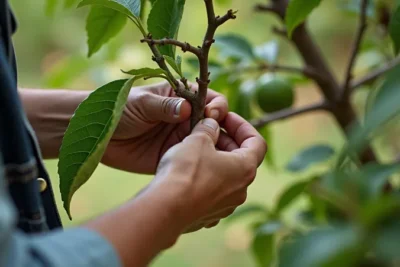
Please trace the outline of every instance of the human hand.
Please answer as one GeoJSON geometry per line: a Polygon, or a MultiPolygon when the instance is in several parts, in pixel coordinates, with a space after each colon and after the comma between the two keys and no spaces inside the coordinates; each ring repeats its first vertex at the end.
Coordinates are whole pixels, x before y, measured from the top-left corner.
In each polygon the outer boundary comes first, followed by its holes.
{"type": "MultiPolygon", "coordinates": [[[[160,159],[167,150],[184,139],[190,132],[189,120],[191,112],[191,107],[188,101],[177,97],[168,83],[163,83],[154,85],[132,88],[127,104],[120,122],[103,158],[102,163],[112,167],[127,171],[139,173],[154,174],[160,159]]],[[[226,98],[222,95],[208,89],[207,104],[205,111],[205,116],[220,121],[224,120],[228,112],[228,104],[226,98]]],[[[197,85],[193,84],[191,89],[196,89],[197,85]]]]}
{"type": "Polygon", "coordinates": [[[158,167],[156,177],[149,188],[156,187],[163,191],[176,190],[181,192],[181,198],[176,200],[180,206],[181,213],[177,217],[184,218],[186,225],[185,232],[194,231],[202,228],[215,226],[219,220],[232,214],[236,208],[245,202],[247,195],[247,188],[253,181],[256,175],[256,171],[263,160],[267,149],[265,141],[249,123],[239,116],[230,112],[222,124],[226,132],[221,131],[217,122],[211,119],[206,119],[198,124],[190,135],[179,144],[170,149],[162,158],[158,167]]]}

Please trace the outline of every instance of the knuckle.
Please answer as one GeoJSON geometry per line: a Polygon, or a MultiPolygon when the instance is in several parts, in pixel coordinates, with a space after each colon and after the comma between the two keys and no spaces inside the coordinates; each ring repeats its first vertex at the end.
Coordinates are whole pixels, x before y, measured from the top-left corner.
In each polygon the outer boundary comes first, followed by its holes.
{"type": "Polygon", "coordinates": [[[207,129],[196,135],[196,140],[199,145],[201,147],[207,144],[209,144],[210,140],[211,139],[213,138],[213,134],[208,131],[207,129]]]}
{"type": "Polygon", "coordinates": [[[256,176],[257,170],[257,165],[252,163],[248,163],[244,165],[244,173],[246,180],[248,183],[252,183],[254,180],[256,176]]]}
{"type": "Polygon", "coordinates": [[[142,105],[144,106],[149,102],[152,97],[152,95],[151,94],[147,92],[145,92],[138,94],[136,97],[136,101],[135,101],[138,105],[142,105]]]}

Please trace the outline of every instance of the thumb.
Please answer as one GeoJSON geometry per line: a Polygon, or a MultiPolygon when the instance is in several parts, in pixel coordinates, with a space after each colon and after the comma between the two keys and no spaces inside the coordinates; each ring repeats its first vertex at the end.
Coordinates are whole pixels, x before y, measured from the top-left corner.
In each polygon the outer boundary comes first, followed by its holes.
{"type": "Polygon", "coordinates": [[[161,121],[169,123],[176,123],[181,122],[186,120],[190,117],[191,111],[191,107],[188,101],[184,100],[183,98],[173,97],[165,97],[154,94],[148,94],[145,101],[143,103],[143,113],[148,120],[157,121],[161,121]]]}
{"type": "Polygon", "coordinates": [[[206,118],[198,123],[193,130],[191,134],[192,137],[201,136],[205,136],[209,142],[215,146],[219,138],[220,130],[220,128],[218,122],[213,119],[209,118],[206,118]]]}

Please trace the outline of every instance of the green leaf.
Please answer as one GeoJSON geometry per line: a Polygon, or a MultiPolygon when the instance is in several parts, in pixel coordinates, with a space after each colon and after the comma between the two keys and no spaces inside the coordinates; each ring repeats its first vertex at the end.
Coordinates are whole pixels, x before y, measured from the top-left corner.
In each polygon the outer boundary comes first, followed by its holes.
{"type": "Polygon", "coordinates": [[[298,182],[294,184],[289,186],[281,195],[278,200],[275,210],[276,214],[281,212],[287,207],[303,193],[309,183],[308,181],[301,181],[303,182],[298,182]]]}
{"type": "Polygon", "coordinates": [[[332,147],[325,145],[315,145],[304,150],[294,157],[289,163],[286,167],[289,171],[294,172],[298,172],[302,171],[306,169],[312,165],[326,161],[332,157],[336,153],[332,147]]]}
{"type": "Polygon", "coordinates": [[[263,138],[264,138],[268,145],[268,150],[266,154],[264,159],[264,163],[267,164],[268,167],[275,167],[275,163],[273,155],[273,146],[272,148],[273,142],[273,134],[270,126],[265,126],[260,129],[258,129],[259,132],[263,138]]]}
{"type": "Polygon", "coordinates": [[[400,7],[398,7],[394,13],[391,19],[389,26],[389,32],[394,45],[395,53],[396,54],[398,54],[400,50],[400,7]]]}
{"type": "MultiPolygon", "coordinates": [[[[384,225],[378,233],[374,248],[374,254],[380,259],[388,263],[398,263],[400,260],[400,253],[399,255],[400,247],[400,223],[398,220],[394,220],[389,223],[384,225]]],[[[391,267],[391,264],[387,265],[391,267]]]]}
{"type": "Polygon", "coordinates": [[[279,253],[279,267],[334,267],[338,266],[343,267],[348,267],[353,266],[360,256],[359,251],[361,240],[359,232],[355,229],[349,226],[344,226],[340,227],[319,229],[311,232],[302,237],[300,237],[291,242],[286,243],[281,249],[279,253]]]}
{"type": "Polygon", "coordinates": [[[321,0],[290,0],[286,13],[285,19],[286,25],[288,32],[290,38],[293,32],[300,24],[304,22],[311,12],[320,4],[321,0]]]}
{"type": "Polygon", "coordinates": [[[380,196],[384,193],[384,188],[390,177],[396,173],[400,172],[400,164],[390,164],[386,165],[374,163],[364,165],[360,171],[359,179],[362,184],[362,188],[364,197],[370,200],[376,198],[380,196]]]}
{"type": "MultiPolygon", "coordinates": [[[[153,5],[153,7],[148,18],[148,30],[154,39],[173,38],[177,37],[183,13],[186,0],[157,0],[153,5]]],[[[164,46],[160,46],[159,49],[162,55],[165,55],[175,59],[175,53],[176,47],[171,45],[166,45],[164,46]]]]}
{"type": "Polygon", "coordinates": [[[150,76],[166,75],[166,71],[163,70],[159,68],[155,69],[149,68],[142,68],[140,69],[134,69],[127,71],[122,71],[123,73],[131,75],[150,76]]]}
{"type": "Polygon", "coordinates": [[[86,22],[86,28],[88,39],[87,41],[89,50],[88,51],[88,57],[90,57],[95,53],[100,50],[100,48],[121,31],[125,25],[127,19],[125,15],[113,9],[111,9],[101,6],[93,6],[91,9],[86,22]]]}
{"type": "Polygon", "coordinates": [[[220,50],[221,55],[227,58],[234,58],[243,61],[250,61],[255,59],[256,57],[253,46],[243,37],[238,35],[230,34],[220,35],[216,37],[216,45],[220,50]]]}
{"type": "Polygon", "coordinates": [[[258,266],[262,267],[266,267],[270,266],[273,262],[276,254],[275,249],[275,234],[282,228],[282,224],[279,222],[272,221],[274,222],[269,222],[260,226],[257,230],[252,244],[252,251],[253,255],[257,262],[258,266]]]}
{"type": "Polygon", "coordinates": [[[62,199],[64,203],[64,207],[71,219],[70,206],[71,199],[73,195],[90,177],[97,167],[118,124],[127,100],[134,78],[127,80],[117,80],[101,87],[93,92],[80,104],[71,120],[67,130],[64,136],[59,156],[58,171],[60,178],[60,187],[62,199]]]}
{"type": "Polygon", "coordinates": [[[247,80],[247,81],[241,84],[235,103],[233,103],[233,111],[240,115],[242,117],[247,120],[249,120],[253,118],[252,105],[253,94],[255,90],[256,86],[256,82],[252,80],[247,80]]]}
{"type": "Polygon", "coordinates": [[[97,5],[109,8],[120,12],[126,15],[127,17],[134,18],[138,19],[138,18],[140,14],[140,0],[83,0],[83,1],[79,3],[78,7],[82,7],[90,5],[97,5]]]}
{"type": "Polygon", "coordinates": [[[255,214],[266,215],[268,211],[267,210],[264,206],[255,204],[250,204],[238,208],[232,215],[227,218],[226,219],[225,221],[230,223],[231,222],[239,219],[246,216],[255,214]]]}
{"type": "Polygon", "coordinates": [[[397,89],[400,87],[400,66],[398,66],[388,74],[385,81],[380,89],[370,110],[370,112],[365,115],[364,126],[354,125],[352,130],[350,132],[348,146],[342,153],[341,157],[339,158],[337,166],[340,166],[346,155],[350,155],[361,150],[368,142],[370,138],[374,135],[388,122],[399,114],[400,114],[400,107],[399,103],[400,95],[400,90],[397,89]]]}
{"type": "Polygon", "coordinates": [[[176,60],[170,56],[164,55],[164,57],[169,65],[173,68],[176,73],[182,78],[183,76],[181,64],[182,62],[182,58],[179,56],[177,56],[176,60]]]}

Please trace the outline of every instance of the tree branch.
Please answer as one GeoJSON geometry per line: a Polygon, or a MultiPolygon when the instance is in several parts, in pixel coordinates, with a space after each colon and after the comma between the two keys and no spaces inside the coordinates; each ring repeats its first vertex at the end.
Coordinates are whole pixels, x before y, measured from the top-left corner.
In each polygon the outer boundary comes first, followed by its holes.
{"type": "Polygon", "coordinates": [[[374,71],[368,74],[364,77],[359,79],[358,81],[354,81],[351,85],[351,87],[353,90],[357,88],[366,84],[368,84],[374,81],[381,76],[396,67],[400,65],[400,57],[397,57],[391,61],[381,68],[374,71]]]}
{"type": "Polygon", "coordinates": [[[154,45],[164,46],[165,45],[173,45],[181,48],[183,52],[190,52],[194,54],[198,57],[202,56],[201,55],[201,51],[200,48],[197,48],[193,46],[186,42],[181,42],[177,40],[165,38],[166,39],[155,40],[151,38],[145,38],[140,41],[143,43],[145,42],[154,45]]]}
{"type": "Polygon", "coordinates": [[[289,118],[303,114],[315,111],[324,110],[330,110],[330,105],[326,102],[322,102],[305,107],[297,109],[293,109],[291,108],[282,110],[272,114],[266,116],[260,119],[253,120],[251,123],[254,127],[259,128],[260,128],[272,122],[289,118]]]}
{"type": "Polygon", "coordinates": [[[207,14],[208,21],[208,25],[206,33],[204,38],[203,43],[200,49],[201,53],[198,57],[199,61],[199,76],[196,80],[198,84],[198,90],[196,94],[196,100],[192,103],[191,126],[192,130],[196,124],[203,118],[206,101],[208,86],[210,82],[209,78],[210,74],[208,68],[209,54],[212,44],[215,42],[214,37],[217,28],[230,19],[236,19],[235,13],[231,9],[222,17],[218,16],[216,17],[215,13],[213,0],[204,0],[205,5],[207,14]]]}
{"type": "Polygon", "coordinates": [[[161,69],[165,70],[169,79],[174,82],[174,90],[177,95],[184,98],[190,102],[195,101],[195,99],[196,95],[192,92],[188,89],[190,89],[187,83],[183,82],[185,79],[182,81],[184,85],[184,87],[182,87],[180,83],[176,80],[174,76],[169,69],[167,65],[163,56],[158,49],[155,44],[148,43],[149,47],[151,50],[153,54],[153,61],[155,61],[161,69]]]}
{"type": "Polygon", "coordinates": [[[355,40],[352,47],[351,52],[350,60],[345,74],[345,79],[344,84],[342,88],[342,98],[347,99],[349,98],[352,90],[351,83],[352,78],[353,80],[353,71],[356,61],[361,44],[364,34],[367,28],[367,11],[369,0],[361,0],[360,7],[360,20],[358,29],[356,35],[355,40]]]}

